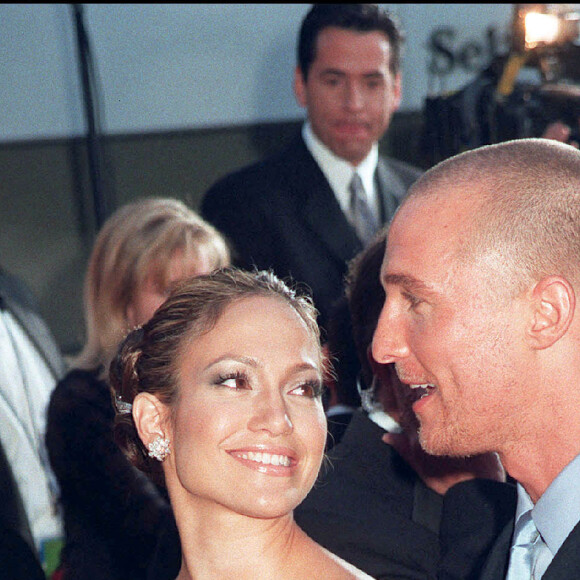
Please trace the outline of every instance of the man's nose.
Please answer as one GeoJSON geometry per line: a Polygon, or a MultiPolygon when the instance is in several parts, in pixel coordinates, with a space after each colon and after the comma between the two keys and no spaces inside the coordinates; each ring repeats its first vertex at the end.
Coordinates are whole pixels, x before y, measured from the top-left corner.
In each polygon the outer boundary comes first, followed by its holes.
{"type": "Polygon", "coordinates": [[[387,300],[384,305],[382,310],[373,336],[372,347],[372,356],[378,363],[385,364],[394,363],[406,357],[410,353],[406,337],[406,332],[401,315],[396,313],[387,300]]]}
{"type": "Polygon", "coordinates": [[[358,110],[362,108],[364,104],[364,95],[361,87],[358,83],[352,82],[346,84],[344,101],[345,100],[345,107],[352,110],[358,110]]]}

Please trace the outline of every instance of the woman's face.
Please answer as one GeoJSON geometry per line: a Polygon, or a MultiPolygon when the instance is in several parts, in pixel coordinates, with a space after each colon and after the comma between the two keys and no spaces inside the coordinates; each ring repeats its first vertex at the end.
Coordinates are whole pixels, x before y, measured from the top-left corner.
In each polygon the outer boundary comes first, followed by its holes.
{"type": "Polygon", "coordinates": [[[182,350],[178,364],[179,395],[171,416],[166,433],[171,441],[172,452],[165,463],[166,480],[173,499],[181,497],[184,501],[195,505],[218,504],[229,510],[255,517],[275,517],[289,512],[302,501],[313,485],[320,467],[326,439],[326,421],[321,400],[322,364],[319,343],[293,309],[277,298],[250,297],[229,305],[211,331],[193,340],[182,350]]]}

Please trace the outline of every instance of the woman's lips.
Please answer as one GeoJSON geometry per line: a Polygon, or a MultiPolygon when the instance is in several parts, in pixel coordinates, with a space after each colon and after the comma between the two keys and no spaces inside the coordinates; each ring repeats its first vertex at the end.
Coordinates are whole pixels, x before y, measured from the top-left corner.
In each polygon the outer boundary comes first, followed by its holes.
{"type": "Polygon", "coordinates": [[[293,471],[298,463],[294,453],[287,450],[243,449],[228,450],[229,455],[241,463],[250,468],[267,474],[278,475],[287,475],[293,471]]]}

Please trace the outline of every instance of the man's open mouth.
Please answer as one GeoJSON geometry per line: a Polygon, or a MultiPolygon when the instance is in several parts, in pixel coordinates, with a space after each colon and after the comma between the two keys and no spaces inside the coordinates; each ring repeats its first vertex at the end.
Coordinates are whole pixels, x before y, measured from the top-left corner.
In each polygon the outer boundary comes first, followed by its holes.
{"type": "Polygon", "coordinates": [[[413,397],[413,402],[414,402],[427,396],[436,388],[433,384],[426,383],[424,384],[411,384],[409,385],[412,391],[413,397]]]}

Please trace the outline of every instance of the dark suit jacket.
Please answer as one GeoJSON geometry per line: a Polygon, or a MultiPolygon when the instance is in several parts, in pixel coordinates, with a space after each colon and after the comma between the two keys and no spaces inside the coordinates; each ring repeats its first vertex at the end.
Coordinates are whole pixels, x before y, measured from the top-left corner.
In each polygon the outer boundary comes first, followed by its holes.
{"type": "MultiPolygon", "coordinates": [[[[481,572],[491,550],[504,528],[514,517],[517,499],[516,487],[512,484],[483,479],[475,479],[456,484],[445,494],[440,526],[440,542],[441,552],[437,580],[480,580],[481,572]]],[[[504,578],[503,574],[499,577],[504,578]]]]}
{"type": "Polygon", "coordinates": [[[363,411],[356,411],[341,441],[329,451],[330,466],[323,466],[321,476],[308,496],[295,510],[295,519],[308,535],[331,551],[378,579],[435,579],[439,555],[438,531],[442,497],[426,487],[411,468],[392,448],[381,440],[384,430],[371,421],[363,411]]]}
{"type": "MultiPolygon", "coordinates": [[[[2,562],[2,577],[8,580],[30,580],[44,577],[37,554],[20,492],[3,449],[0,444],[0,515],[0,562],[2,562]]],[[[18,321],[40,353],[55,376],[55,381],[63,374],[65,365],[55,341],[49,329],[37,312],[35,298],[27,287],[16,277],[0,269],[0,309],[9,310],[18,321]]]]}
{"type": "MultiPolygon", "coordinates": [[[[271,157],[226,176],[211,187],[202,200],[201,211],[203,217],[219,229],[228,239],[234,251],[234,263],[245,268],[255,265],[260,269],[270,268],[282,278],[290,275],[298,282],[306,283],[312,290],[315,304],[321,313],[321,325],[325,325],[329,308],[342,292],[347,262],[362,249],[362,244],[343,213],[325,176],[299,136],[283,151],[271,157]]],[[[382,203],[383,222],[389,220],[410,185],[420,174],[420,170],[399,161],[381,158],[376,173],[376,180],[382,203]]]]}
{"type": "Polygon", "coordinates": [[[331,467],[323,468],[321,476],[303,503],[295,509],[295,520],[313,539],[377,579],[399,580],[403,579],[478,580],[484,562],[494,541],[514,512],[516,499],[515,486],[490,480],[476,479],[456,484],[442,497],[426,486],[413,470],[392,447],[381,441],[384,431],[360,411],[356,411],[341,441],[328,454],[331,467]]]}
{"type": "MultiPolygon", "coordinates": [[[[574,528],[557,553],[543,576],[541,580],[577,580],[580,576],[580,522],[574,528]]],[[[481,580],[503,580],[507,569],[509,552],[511,543],[511,537],[513,533],[514,523],[513,518],[499,537],[483,569],[481,580]]]]}
{"type": "Polygon", "coordinates": [[[334,446],[340,442],[352,418],[353,411],[339,413],[326,418],[327,419],[327,438],[326,451],[329,451],[334,446]]]}

